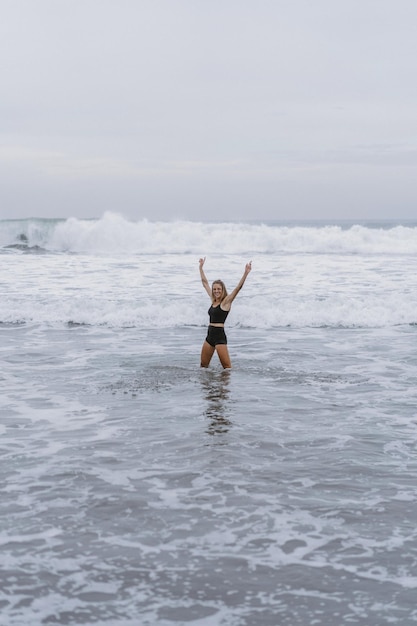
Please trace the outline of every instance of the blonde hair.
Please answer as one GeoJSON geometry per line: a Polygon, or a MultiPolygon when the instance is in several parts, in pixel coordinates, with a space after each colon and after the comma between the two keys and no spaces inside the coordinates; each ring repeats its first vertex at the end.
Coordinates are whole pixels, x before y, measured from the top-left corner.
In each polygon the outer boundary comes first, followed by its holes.
{"type": "Polygon", "coordinates": [[[215,280],[212,284],[212,298],[214,301],[213,288],[216,283],[222,287],[222,293],[220,301],[221,302],[226,298],[228,294],[226,288],[226,287],[222,280],[215,280]]]}

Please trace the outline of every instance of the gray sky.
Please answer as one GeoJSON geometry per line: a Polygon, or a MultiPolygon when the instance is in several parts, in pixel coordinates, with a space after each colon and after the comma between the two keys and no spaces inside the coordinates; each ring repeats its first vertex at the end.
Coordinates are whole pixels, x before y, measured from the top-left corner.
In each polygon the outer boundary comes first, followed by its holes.
{"type": "Polygon", "coordinates": [[[132,219],[324,219],[417,218],[417,0],[0,0],[0,217],[94,217],[109,209],[132,219]]]}

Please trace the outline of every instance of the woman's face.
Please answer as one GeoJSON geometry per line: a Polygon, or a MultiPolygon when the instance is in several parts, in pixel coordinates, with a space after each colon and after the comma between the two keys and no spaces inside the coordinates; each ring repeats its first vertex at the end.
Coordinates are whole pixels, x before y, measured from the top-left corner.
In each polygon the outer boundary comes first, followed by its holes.
{"type": "Polygon", "coordinates": [[[223,289],[222,286],[218,283],[213,283],[212,290],[213,296],[216,301],[221,299],[222,293],[223,293],[223,289]]]}

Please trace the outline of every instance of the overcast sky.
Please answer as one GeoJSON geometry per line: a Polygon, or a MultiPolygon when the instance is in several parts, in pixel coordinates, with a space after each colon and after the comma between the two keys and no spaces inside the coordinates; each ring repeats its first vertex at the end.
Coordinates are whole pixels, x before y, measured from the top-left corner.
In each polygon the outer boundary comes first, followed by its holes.
{"type": "Polygon", "coordinates": [[[0,217],[98,217],[108,210],[118,212],[130,219],[338,219],[417,218],[417,0],[0,0],[0,217]]]}

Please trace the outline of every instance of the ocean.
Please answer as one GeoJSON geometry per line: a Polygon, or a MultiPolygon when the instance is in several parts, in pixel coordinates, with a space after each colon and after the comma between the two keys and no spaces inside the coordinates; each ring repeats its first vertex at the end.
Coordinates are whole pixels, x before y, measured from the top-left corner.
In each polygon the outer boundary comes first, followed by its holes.
{"type": "Polygon", "coordinates": [[[410,626],[417,623],[417,223],[278,223],[235,223],[130,221],[110,212],[95,220],[0,220],[1,491],[0,510],[0,625],[5,626],[77,625],[130,626],[410,626]],[[225,323],[233,369],[223,371],[215,354],[208,370],[199,367],[200,350],[206,334],[209,300],[199,279],[198,258],[206,256],[205,271],[210,282],[221,277],[230,291],[239,281],[247,261],[252,260],[252,270],[225,323]]]}

